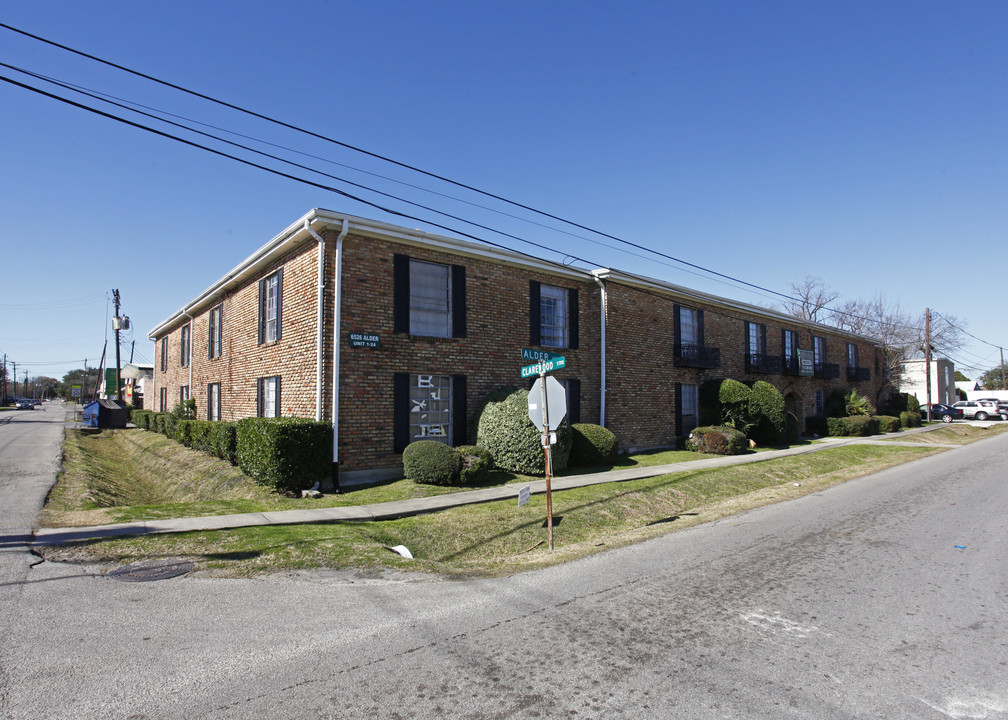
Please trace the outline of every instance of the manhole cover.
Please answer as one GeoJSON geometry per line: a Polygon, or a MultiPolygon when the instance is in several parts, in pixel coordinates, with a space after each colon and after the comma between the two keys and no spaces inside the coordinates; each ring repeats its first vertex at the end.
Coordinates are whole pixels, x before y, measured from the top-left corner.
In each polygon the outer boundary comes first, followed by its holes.
{"type": "Polygon", "coordinates": [[[194,567],[194,563],[187,561],[146,561],[123,566],[109,572],[107,576],[122,582],[148,582],[169,579],[186,574],[194,567]]]}

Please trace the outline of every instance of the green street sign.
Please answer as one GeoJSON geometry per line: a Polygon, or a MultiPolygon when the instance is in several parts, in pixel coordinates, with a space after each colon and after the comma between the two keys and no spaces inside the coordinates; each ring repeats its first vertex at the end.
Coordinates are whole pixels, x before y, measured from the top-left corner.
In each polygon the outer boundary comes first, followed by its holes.
{"type": "Polygon", "coordinates": [[[559,354],[541,350],[537,350],[529,348],[522,348],[521,353],[521,359],[523,360],[537,363],[546,360],[557,358],[563,356],[559,354]]]}
{"type": "Polygon", "coordinates": [[[380,336],[376,334],[358,333],[351,332],[348,336],[349,344],[351,348],[380,348],[380,336]]]}
{"type": "Polygon", "coordinates": [[[555,357],[533,365],[526,366],[521,369],[521,377],[526,378],[555,370],[565,368],[566,360],[564,356],[553,356],[555,357]]]}
{"type": "Polygon", "coordinates": [[[814,377],[814,353],[812,350],[804,349],[798,349],[799,367],[799,376],[806,377],[814,377]]]}

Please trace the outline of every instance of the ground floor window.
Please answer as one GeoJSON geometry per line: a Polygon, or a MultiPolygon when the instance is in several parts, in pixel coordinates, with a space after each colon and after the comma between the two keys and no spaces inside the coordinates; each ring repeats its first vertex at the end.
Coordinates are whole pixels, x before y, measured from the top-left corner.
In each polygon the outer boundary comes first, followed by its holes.
{"type": "Polygon", "coordinates": [[[260,417],[265,417],[269,418],[280,417],[280,397],[281,381],[280,376],[272,376],[258,379],[257,384],[257,415],[260,417]]]}
{"type": "Polygon", "coordinates": [[[189,398],[189,385],[182,385],[179,389],[179,404],[184,405],[189,398]]]}
{"type": "Polygon", "coordinates": [[[694,384],[681,384],[680,389],[681,417],[681,427],[678,434],[685,435],[698,426],[698,387],[694,384]]]}
{"type": "Polygon", "coordinates": [[[159,408],[160,412],[167,412],[168,408],[167,403],[167,388],[161,387],[159,395],[159,408]]]}
{"type": "Polygon", "coordinates": [[[207,391],[207,419],[211,421],[220,421],[220,383],[208,384],[207,391]]]}
{"type": "Polygon", "coordinates": [[[824,398],[824,390],[817,390],[815,398],[816,400],[816,415],[821,416],[825,415],[824,398]]]}
{"type": "Polygon", "coordinates": [[[450,444],[452,436],[452,376],[428,375],[410,375],[410,409],[409,432],[410,441],[429,439],[450,444]]]}

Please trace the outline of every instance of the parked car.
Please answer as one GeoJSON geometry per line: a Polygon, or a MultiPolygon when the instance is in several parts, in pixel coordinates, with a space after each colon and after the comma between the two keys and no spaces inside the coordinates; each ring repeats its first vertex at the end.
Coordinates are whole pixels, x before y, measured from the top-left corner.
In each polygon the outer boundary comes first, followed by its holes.
{"type": "MultiPolygon", "coordinates": [[[[931,420],[941,420],[942,422],[949,423],[956,419],[964,419],[964,414],[962,409],[944,404],[931,404],[931,420]]],[[[927,407],[922,407],[922,415],[927,418],[927,407]]]]}
{"type": "Polygon", "coordinates": [[[993,417],[997,418],[1001,416],[997,402],[990,400],[969,400],[955,403],[954,407],[962,409],[965,418],[970,419],[974,419],[983,421],[993,417]]]}
{"type": "Polygon", "coordinates": [[[979,398],[977,402],[983,402],[988,401],[996,404],[998,413],[1003,420],[1008,420],[1008,401],[995,398],[979,398]]]}

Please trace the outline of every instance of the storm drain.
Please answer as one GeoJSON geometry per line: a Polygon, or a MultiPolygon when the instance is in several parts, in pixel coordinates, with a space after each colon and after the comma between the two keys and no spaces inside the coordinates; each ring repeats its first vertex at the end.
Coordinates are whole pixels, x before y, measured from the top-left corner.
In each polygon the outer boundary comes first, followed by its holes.
{"type": "Polygon", "coordinates": [[[123,566],[109,572],[108,576],[120,582],[149,582],[173,578],[186,574],[194,567],[194,563],[187,561],[146,561],[123,566]]]}

